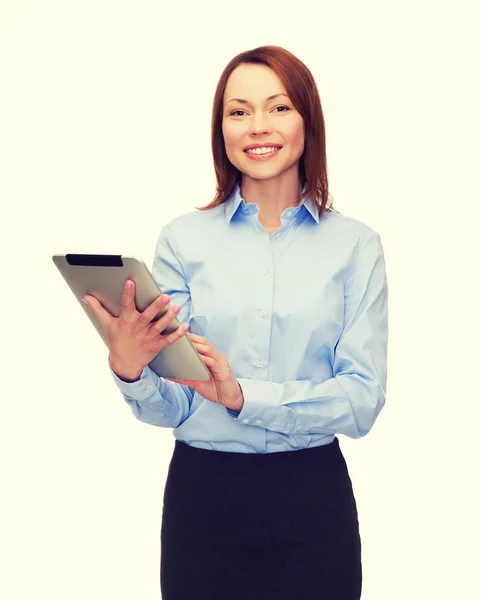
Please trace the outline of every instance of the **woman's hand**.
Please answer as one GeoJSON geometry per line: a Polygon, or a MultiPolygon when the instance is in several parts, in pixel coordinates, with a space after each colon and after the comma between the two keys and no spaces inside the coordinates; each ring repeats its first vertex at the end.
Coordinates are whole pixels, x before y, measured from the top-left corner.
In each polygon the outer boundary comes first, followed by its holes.
{"type": "Polygon", "coordinates": [[[207,381],[203,381],[169,378],[166,379],[188,386],[210,401],[221,404],[232,410],[241,411],[244,401],[242,390],[230,368],[229,364],[224,354],[218,350],[203,337],[190,333],[187,334],[209,370],[211,374],[211,379],[207,381]]]}
{"type": "Polygon", "coordinates": [[[166,328],[177,315],[180,309],[179,305],[169,306],[170,298],[165,293],[155,300],[142,312],[137,311],[135,304],[135,283],[127,279],[120,304],[120,315],[116,318],[103,308],[99,300],[92,295],[87,295],[83,298],[98,319],[106,335],[109,352],[109,362],[112,369],[120,378],[132,381],[138,380],[143,369],[159,352],[185,335],[186,331],[184,324],[170,334],[162,334],[166,328]],[[158,320],[153,321],[160,311],[168,307],[165,313],[158,320]]]}

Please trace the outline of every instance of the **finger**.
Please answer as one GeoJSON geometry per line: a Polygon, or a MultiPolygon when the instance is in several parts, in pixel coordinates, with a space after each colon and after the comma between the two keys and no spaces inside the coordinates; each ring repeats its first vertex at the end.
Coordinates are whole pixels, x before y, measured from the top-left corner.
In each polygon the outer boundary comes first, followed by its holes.
{"type": "Polygon", "coordinates": [[[217,374],[226,373],[227,362],[220,362],[216,356],[211,352],[205,351],[197,347],[197,344],[194,344],[197,350],[203,361],[209,369],[217,374]]]}
{"type": "Polygon", "coordinates": [[[222,353],[215,350],[215,348],[213,352],[205,353],[202,349],[197,347],[197,343],[193,343],[196,349],[204,362],[208,368],[210,372],[223,379],[228,375],[230,371],[230,367],[227,361],[223,355],[220,357],[217,355],[222,353]],[[219,360],[219,358],[222,358],[225,360],[219,360]]]}
{"type": "Polygon", "coordinates": [[[209,356],[215,359],[219,362],[226,361],[225,355],[220,351],[210,344],[209,343],[199,342],[192,339],[192,343],[199,354],[209,356]]]}
{"type": "MultiPolygon", "coordinates": [[[[186,334],[186,324],[179,326],[175,331],[169,334],[165,335],[159,335],[154,339],[157,340],[158,338],[159,342],[158,347],[160,351],[167,346],[177,341],[186,334]]],[[[188,329],[188,323],[187,326],[188,329]]]]}
{"type": "Polygon", "coordinates": [[[180,311],[180,305],[174,305],[170,306],[166,313],[156,321],[152,323],[148,337],[151,339],[156,337],[163,332],[172,320],[177,316],[180,311]]]}
{"type": "Polygon", "coordinates": [[[215,353],[215,349],[210,346],[209,345],[192,340],[192,342],[194,346],[199,353],[211,356],[215,353]]]}
{"type": "Polygon", "coordinates": [[[137,311],[135,307],[135,284],[132,280],[128,279],[125,283],[123,292],[120,303],[120,313],[119,318],[125,321],[130,321],[137,311]]]}
{"type": "Polygon", "coordinates": [[[197,344],[204,352],[211,354],[209,355],[214,356],[220,361],[224,355],[204,337],[194,334],[190,334],[191,341],[197,348],[197,344]]]}
{"type": "Polygon", "coordinates": [[[98,299],[91,295],[86,295],[81,299],[88,305],[90,309],[95,315],[99,321],[104,330],[106,331],[112,322],[114,318],[110,314],[101,304],[98,299]]]}
{"type": "Polygon", "coordinates": [[[141,314],[139,320],[145,325],[153,321],[153,320],[161,310],[163,308],[168,305],[170,301],[170,297],[166,294],[162,294],[162,295],[155,299],[141,314]]]}
{"type": "Polygon", "coordinates": [[[208,368],[210,372],[219,377],[223,379],[227,373],[225,367],[216,360],[215,358],[203,355],[201,355],[203,361],[208,368]]]}
{"type": "Polygon", "coordinates": [[[193,333],[191,333],[188,335],[192,338],[190,339],[207,344],[209,343],[207,339],[206,338],[193,333]]]}
{"type": "Polygon", "coordinates": [[[218,364],[216,360],[214,358],[207,356],[203,356],[202,358],[207,366],[215,369],[215,368],[218,364]]]}

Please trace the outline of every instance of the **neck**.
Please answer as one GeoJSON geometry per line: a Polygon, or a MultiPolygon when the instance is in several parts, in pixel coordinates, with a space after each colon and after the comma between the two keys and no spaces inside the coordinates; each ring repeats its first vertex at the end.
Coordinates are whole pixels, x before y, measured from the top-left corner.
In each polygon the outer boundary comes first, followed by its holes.
{"type": "Polygon", "coordinates": [[[260,210],[259,219],[262,224],[270,227],[280,225],[280,216],[284,209],[297,206],[300,200],[302,192],[302,187],[299,181],[298,174],[296,171],[295,176],[285,173],[278,177],[264,180],[256,179],[243,175],[240,187],[240,192],[242,197],[246,203],[256,203],[260,210]]]}

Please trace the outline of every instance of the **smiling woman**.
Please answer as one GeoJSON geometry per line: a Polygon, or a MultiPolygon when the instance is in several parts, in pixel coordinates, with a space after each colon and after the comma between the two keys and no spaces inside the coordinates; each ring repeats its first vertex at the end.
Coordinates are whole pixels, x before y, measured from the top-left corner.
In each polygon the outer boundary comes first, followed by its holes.
{"type": "Polygon", "coordinates": [[[283,48],[275,46],[266,46],[239,54],[228,63],[219,80],[214,97],[212,116],[212,148],[218,181],[216,194],[213,201],[198,210],[209,210],[222,203],[232,192],[236,184],[242,180],[243,197],[248,198],[251,189],[273,190],[269,195],[276,197],[276,210],[261,209],[272,222],[281,205],[297,205],[301,190],[305,185],[304,195],[316,199],[320,217],[326,208],[338,212],[333,208],[328,189],[325,129],[324,118],[319,95],[315,81],[309,69],[295,56],[283,48]],[[246,153],[247,148],[281,147],[272,154],[246,153]],[[280,201],[278,191],[287,199],[280,201]],[[258,183],[253,185],[253,178],[258,183]]]}
{"type": "Polygon", "coordinates": [[[279,196],[277,201],[261,202],[259,220],[264,225],[275,223],[279,215],[279,204],[297,206],[299,189],[298,164],[304,149],[304,127],[303,118],[290,100],[283,83],[271,68],[262,64],[241,64],[231,74],[227,82],[224,96],[229,99],[224,102],[222,129],[226,154],[231,164],[243,173],[242,184],[242,193],[249,197],[257,189],[270,194],[277,188],[282,188],[285,199],[279,196]],[[281,90],[276,93],[266,96],[270,90],[281,90]],[[243,110],[238,109],[239,104],[244,104],[243,110]]]}
{"type": "Polygon", "coordinates": [[[130,373],[127,363],[113,377],[136,417],[147,424],[172,428],[176,439],[163,498],[160,575],[163,600],[277,600],[291,598],[359,600],[362,580],[361,547],[356,501],[337,435],[359,438],[370,432],[385,402],[387,347],[387,284],[383,249],[379,234],[363,222],[337,213],[329,200],[324,122],[319,95],[312,74],[299,59],[281,47],[265,46],[234,56],[221,75],[215,92],[212,116],[212,142],[217,188],[213,202],[176,218],[161,228],[151,272],[162,291],[180,307],[177,318],[191,326],[190,338],[210,372],[210,381],[170,380],[157,376],[146,364],[137,380],[122,381],[119,373],[130,373]]]}

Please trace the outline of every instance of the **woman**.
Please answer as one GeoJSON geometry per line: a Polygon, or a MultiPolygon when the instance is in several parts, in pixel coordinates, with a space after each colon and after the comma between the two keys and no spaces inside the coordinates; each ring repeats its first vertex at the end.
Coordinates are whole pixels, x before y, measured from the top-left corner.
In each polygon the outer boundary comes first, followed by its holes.
{"type": "Polygon", "coordinates": [[[301,61],[281,47],[265,46],[237,55],[225,68],[215,92],[212,123],[212,143],[218,191],[211,204],[176,218],[161,230],[151,271],[164,294],[141,314],[135,309],[133,287],[125,289],[120,318],[112,318],[91,295],[85,298],[106,329],[109,342],[109,363],[114,379],[136,417],[145,423],[173,428],[176,440],[165,489],[161,537],[161,584],[163,600],[358,599],[361,593],[361,545],[356,505],[346,464],[336,434],[357,438],[367,435],[385,402],[388,329],[388,293],[383,250],[379,234],[362,222],[339,214],[328,203],[324,121],[318,92],[311,73],[301,61]],[[147,365],[158,352],[188,334],[212,375],[208,382],[159,378],[147,365]],[[191,333],[183,326],[168,336],[159,335],[175,316],[190,325],[191,333]],[[175,302],[165,316],[152,324],[152,318],[171,300],[175,302]]]}

